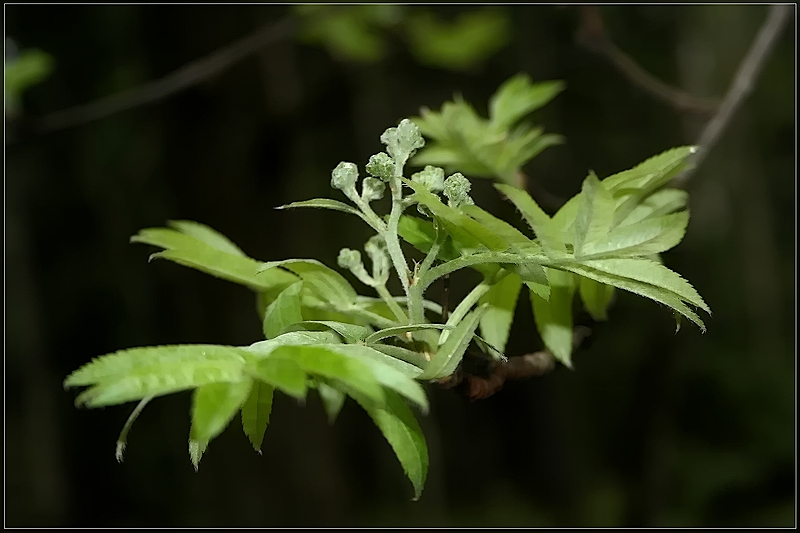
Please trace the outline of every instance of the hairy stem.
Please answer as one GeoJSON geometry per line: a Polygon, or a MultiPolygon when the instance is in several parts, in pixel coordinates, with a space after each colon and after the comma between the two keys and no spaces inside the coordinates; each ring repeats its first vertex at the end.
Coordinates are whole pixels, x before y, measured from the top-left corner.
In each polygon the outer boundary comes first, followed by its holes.
{"type": "Polygon", "coordinates": [[[419,280],[422,292],[432,283],[438,279],[459,269],[479,264],[492,263],[501,263],[520,264],[531,263],[558,268],[553,260],[543,255],[521,255],[520,253],[508,252],[483,252],[452,260],[432,268],[419,280]]]}
{"type": "Polygon", "coordinates": [[[442,231],[439,222],[434,219],[434,223],[436,232],[436,238],[421,265],[415,274],[413,282],[410,287],[409,310],[412,323],[424,323],[424,312],[422,302],[425,288],[420,284],[420,280],[430,269],[437,257],[440,249],[447,235],[442,231]]]}
{"type": "Polygon", "coordinates": [[[392,206],[386,231],[382,234],[386,243],[388,252],[406,295],[409,299],[409,307],[414,304],[411,300],[410,285],[409,281],[411,274],[406,260],[400,245],[398,235],[398,227],[400,218],[403,210],[401,184],[399,179],[392,179],[390,186],[392,194],[392,206]]]}

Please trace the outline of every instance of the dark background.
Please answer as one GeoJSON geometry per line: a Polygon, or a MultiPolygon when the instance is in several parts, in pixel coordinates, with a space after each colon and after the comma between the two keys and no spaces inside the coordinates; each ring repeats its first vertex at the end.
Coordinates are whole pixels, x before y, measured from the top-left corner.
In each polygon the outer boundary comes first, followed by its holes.
{"type": "MultiPolygon", "coordinates": [[[[362,164],[381,147],[379,134],[425,105],[436,109],[458,90],[485,115],[487,99],[502,82],[521,70],[536,80],[565,79],[567,90],[533,116],[548,131],[564,134],[567,144],[548,149],[525,168],[535,182],[565,199],[576,193],[589,168],[604,177],[673,146],[695,142],[704,122],[679,112],[631,84],[607,62],[575,41],[579,9],[544,6],[503,7],[514,23],[510,44],[469,72],[420,65],[401,38],[391,37],[387,57],[370,64],[336,59],[323,47],[286,39],[187,90],[146,106],[42,136],[8,124],[6,147],[5,521],[7,526],[792,526],[795,522],[794,339],[795,261],[795,58],[793,16],[756,86],[690,185],[692,218],[684,243],[663,256],[667,264],[691,281],[714,311],[705,336],[688,323],[675,335],[671,313],[648,300],[620,293],[607,322],[593,327],[593,343],[576,354],[574,372],[562,367],[538,380],[510,384],[490,399],[473,402],[451,391],[430,388],[432,413],[420,419],[430,447],[431,472],[421,501],[411,502],[411,487],[382,435],[350,400],[332,427],[313,394],[304,406],[278,395],[262,456],[255,454],[236,421],[210,446],[196,474],[187,454],[189,393],[167,396],[152,402],[134,426],[123,465],[114,460],[114,442],[133,405],[78,411],[60,381],[89,358],[127,347],[174,343],[251,344],[262,335],[250,291],[168,262],[146,263],[150,247],[127,244],[132,233],[174,219],[197,220],[217,228],[258,260],[315,257],[333,266],[339,247],[361,247],[367,227],[337,212],[272,210],[292,200],[338,195],[329,189],[330,170],[342,159],[362,164]]],[[[56,60],[52,76],[24,93],[22,118],[35,118],[156,79],[291,12],[287,6],[12,6],[5,6],[7,35],[21,48],[42,48],[56,60]]],[[[618,45],[655,76],[700,96],[722,97],[769,7],[737,6],[602,6],[607,29],[618,45]]],[[[521,301],[508,354],[512,356],[540,348],[528,304],[521,301]]],[[[515,216],[484,180],[474,180],[477,203],[513,221],[515,216]]],[[[435,10],[445,19],[475,7],[408,7],[435,10]]],[[[462,278],[454,278],[456,292],[467,290],[462,278]]]]}

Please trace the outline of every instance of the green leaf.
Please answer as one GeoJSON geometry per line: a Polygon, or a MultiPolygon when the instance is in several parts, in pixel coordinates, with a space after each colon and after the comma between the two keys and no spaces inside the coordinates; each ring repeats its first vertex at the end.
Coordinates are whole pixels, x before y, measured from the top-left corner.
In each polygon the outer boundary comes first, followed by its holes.
{"type": "Polygon", "coordinates": [[[416,331],[436,329],[442,330],[447,329],[451,329],[451,327],[443,324],[416,324],[412,325],[408,325],[386,328],[373,333],[363,340],[365,344],[373,344],[385,338],[393,336],[404,337],[404,333],[416,331]]]}
{"type": "Polygon", "coordinates": [[[627,225],[636,223],[648,218],[666,215],[683,209],[687,206],[688,200],[688,192],[678,189],[662,189],[649,196],[633,209],[629,215],[620,223],[620,227],[627,225]]]}
{"type": "Polygon", "coordinates": [[[584,247],[581,259],[596,258],[603,256],[619,257],[624,256],[643,256],[661,253],[672,248],[681,242],[685,234],[689,219],[689,211],[682,212],[645,219],[635,223],[617,227],[604,239],[588,244],[584,247]]]}
{"type": "Polygon", "coordinates": [[[384,400],[383,390],[377,381],[369,366],[365,363],[356,359],[342,354],[329,347],[317,346],[293,346],[288,345],[277,348],[273,351],[269,358],[281,357],[294,361],[308,373],[340,381],[355,389],[378,404],[382,404],[384,400]]]}
{"type": "MultiPolygon", "coordinates": [[[[432,222],[421,218],[407,215],[401,215],[398,226],[398,235],[407,242],[423,253],[427,254],[436,239],[436,231],[432,222]]],[[[451,240],[447,239],[441,247],[437,257],[443,260],[450,260],[459,257],[458,251],[454,248],[451,240]]]]}
{"type": "Polygon", "coordinates": [[[306,287],[323,300],[346,308],[355,303],[357,293],[342,275],[321,263],[315,260],[291,259],[287,260],[264,263],[258,268],[258,277],[266,275],[277,267],[289,270],[303,280],[306,287]]]}
{"type": "Polygon", "coordinates": [[[558,252],[566,253],[566,248],[563,241],[561,241],[558,235],[553,229],[550,218],[526,192],[509,185],[501,184],[495,184],[495,187],[502,193],[519,209],[523,216],[534,232],[541,243],[545,253],[558,252]]]}
{"type": "Polygon", "coordinates": [[[281,346],[290,345],[327,344],[341,342],[341,337],[333,331],[327,330],[325,331],[300,331],[284,333],[279,336],[269,340],[260,341],[242,349],[248,353],[253,355],[258,359],[262,359],[269,356],[275,349],[281,346]]]}
{"type": "Polygon", "coordinates": [[[476,221],[462,213],[442,203],[438,196],[433,194],[419,184],[408,180],[404,180],[405,184],[415,190],[414,199],[429,208],[434,215],[446,223],[446,228],[455,240],[463,240],[468,242],[471,238],[478,241],[489,249],[495,251],[502,251],[508,248],[508,243],[503,239],[486,228],[476,221]]]}
{"type": "Polygon", "coordinates": [[[502,84],[489,101],[489,113],[492,124],[499,131],[505,130],[517,123],[521,118],[542,107],[564,90],[565,84],[560,81],[550,81],[533,84],[528,75],[520,73],[514,76],[502,84]]]}
{"type": "Polygon", "coordinates": [[[565,269],[585,277],[646,297],[670,307],[693,322],[705,333],[705,327],[699,316],[690,309],[677,294],[667,289],[644,282],[629,278],[590,268],[582,264],[571,264],[563,266],[565,269]]]}
{"type": "Polygon", "coordinates": [[[416,10],[405,22],[410,49],[420,63],[457,71],[470,71],[509,43],[511,32],[511,23],[508,16],[503,12],[495,9],[481,9],[460,14],[453,22],[441,20],[431,11],[416,10]]]}
{"type": "Polygon", "coordinates": [[[127,435],[133,424],[146,406],[153,398],[149,396],[144,398],[143,398],[132,412],[122,429],[116,443],[115,457],[118,462],[122,463],[127,441],[127,435]]]}
{"type": "Polygon", "coordinates": [[[685,279],[675,272],[660,264],[649,259],[639,258],[621,258],[617,259],[584,260],[580,264],[598,271],[656,286],[674,293],[685,301],[710,313],[710,309],[697,292],[685,279]]]}
{"type": "Polygon", "coordinates": [[[493,233],[508,242],[512,247],[524,249],[537,249],[538,245],[514,227],[506,222],[493,216],[489,213],[475,205],[465,205],[460,209],[465,213],[474,219],[480,224],[493,233]]]}
{"type": "Polygon", "coordinates": [[[254,377],[273,387],[278,389],[286,394],[301,400],[305,398],[307,393],[307,376],[300,364],[292,359],[271,353],[268,357],[259,360],[253,372],[254,377]]]}
{"type": "Polygon", "coordinates": [[[546,269],[550,284],[550,297],[547,302],[532,291],[530,295],[532,302],[535,322],[540,335],[545,345],[555,358],[569,368],[572,368],[571,356],[573,345],[573,327],[572,304],[574,292],[574,277],[571,273],[550,268],[546,269]]]}
{"type": "Polygon", "coordinates": [[[573,240],[575,233],[574,228],[577,215],[583,201],[583,196],[579,193],[568,200],[556,213],[551,219],[552,223],[551,229],[558,239],[567,244],[573,244],[573,240]]]}
{"type": "Polygon", "coordinates": [[[263,322],[263,331],[266,338],[271,339],[281,334],[288,326],[303,321],[301,309],[300,291],[303,285],[303,281],[298,281],[282,291],[275,300],[268,307],[265,314],[263,322]]]}
{"type": "Polygon", "coordinates": [[[693,146],[684,146],[671,149],[648,159],[631,169],[615,174],[604,179],[603,182],[607,190],[616,193],[625,188],[642,189],[644,185],[657,186],[665,183],[681,170],[685,168],[686,161],[697,149],[693,146]]]}
{"type": "Polygon", "coordinates": [[[280,210],[306,207],[311,208],[316,208],[329,209],[355,215],[367,221],[363,213],[359,210],[345,203],[336,200],[323,198],[295,202],[274,208],[280,210]]]}
{"type": "Polygon", "coordinates": [[[316,321],[303,321],[290,325],[283,333],[302,330],[309,331],[332,330],[341,336],[347,343],[355,343],[363,341],[373,332],[370,328],[364,326],[335,321],[314,320],[316,321]]]}
{"type": "Polygon", "coordinates": [[[273,399],[274,387],[266,383],[255,379],[248,397],[241,409],[242,428],[256,451],[260,454],[263,441],[264,435],[269,423],[273,399]]]}
{"type": "Polygon", "coordinates": [[[522,285],[520,277],[514,274],[510,274],[492,286],[490,290],[479,300],[479,304],[487,304],[487,309],[480,321],[480,329],[482,337],[490,344],[502,353],[505,349],[515,312],[517,301],[522,285]]]}
{"type": "Polygon", "coordinates": [[[391,391],[386,391],[386,401],[384,406],[377,406],[371,403],[357,391],[344,387],[343,389],[360,404],[380,430],[392,448],[404,471],[414,487],[414,501],[418,500],[421,495],[427,476],[429,461],[427,447],[424,436],[418,422],[409,408],[397,394],[391,391]]]}
{"type": "Polygon", "coordinates": [[[345,398],[345,394],[337,389],[321,381],[317,383],[317,390],[319,394],[328,418],[329,423],[333,424],[335,421],[344,404],[345,398]]]}
{"type": "Polygon", "coordinates": [[[150,260],[157,258],[167,259],[182,265],[196,269],[222,279],[243,285],[257,291],[266,291],[278,286],[286,286],[296,281],[296,277],[288,272],[276,270],[264,275],[255,276],[259,262],[251,258],[226,252],[212,246],[190,235],[166,228],[150,228],[141,230],[129,240],[134,243],[143,243],[161,247],[167,250],[150,256],[150,260]]]}
{"type": "Polygon", "coordinates": [[[198,454],[190,454],[194,466],[197,471],[202,452],[210,441],[220,434],[227,426],[248,398],[252,385],[252,380],[246,380],[238,383],[213,383],[199,387],[194,391],[192,406],[192,424],[190,434],[190,442],[196,442],[201,450],[198,454]]]}
{"type": "Polygon", "coordinates": [[[376,380],[384,387],[391,389],[415,403],[426,414],[429,407],[425,391],[416,379],[422,372],[419,368],[388,356],[376,350],[374,346],[352,345],[333,345],[326,348],[355,359],[369,367],[376,380]]]}
{"type": "Polygon", "coordinates": [[[169,226],[182,233],[190,236],[218,250],[235,255],[246,257],[246,254],[228,238],[219,232],[208,226],[197,222],[186,220],[178,220],[174,221],[167,221],[169,226]]]}
{"type": "Polygon", "coordinates": [[[575,220],[575,236],[573,242],[575,258],[582,257],[584,245],[588,245],[604,239],[608,235],[614,216],[615,203],[613,198],[593,172],[584,180],[582,188],[582,201],[575,220]]]}
{"type": "Polygon", "coordinates": [[[450,334],[445,342],[439,348],[422,374],[416,379],[423,380],[439,379],[453,373],[460,362],[487,308],[487,305],[481,305],[465,317],[450,334]]]}
{"type": "Polygon", "coordinates": [[[88,408],[118,404],[141,399],[148,396],[158,396],[217,382],[239,382],[242,378],[247,352],[239,348],[213,345],[179,345],[136,348],[122,351],[96,358],[68,376],[64,383],[64,387],[95,385],[79,395],[75,405],[85,404],[88,408]]]}
{"type": "Polygon", "coordinates": [[[579,292],[585,308],[595,321],[603,321],[607,320],[607,310],[614,292],[614,287],[592,280],[592,279],[581,276],[579,283],[579,292]]]}

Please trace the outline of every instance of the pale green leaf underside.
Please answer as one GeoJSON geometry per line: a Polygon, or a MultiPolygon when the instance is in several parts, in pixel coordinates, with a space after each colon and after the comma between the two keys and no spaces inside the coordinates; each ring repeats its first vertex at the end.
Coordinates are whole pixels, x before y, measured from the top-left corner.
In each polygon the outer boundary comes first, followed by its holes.
{"type": "Polygon", "coordinates": [[[412,325],[408,325],[392,327],[383,329],[371,334],[363,340],[365,344],[371,344],[392,336],[403,336],[403,334],[416,331],[436,329],[442,330],[447,329],[452,329],[452,327],[444,324],[416,324],[412,325]]]}
{"type": "Polygon", "coordinates": [[[330,424],[334,423],[344,404],[346,395],[339,390],[321,381],[316,384],[316,387],[318,392],[330,424]]]}

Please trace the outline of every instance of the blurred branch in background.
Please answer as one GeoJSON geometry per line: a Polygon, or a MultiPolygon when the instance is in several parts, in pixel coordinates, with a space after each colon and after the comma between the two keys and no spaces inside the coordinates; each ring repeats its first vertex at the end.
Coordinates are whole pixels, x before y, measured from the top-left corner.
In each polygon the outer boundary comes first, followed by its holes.
{"type": "Polygon", "coordinates": [[[617,47],[606,32],[598,6],[581,6],[581,18],[576,37],[578,42],[590,50],[605,57],[633,84],[655,97],[669,104],[679,111],[709,116],[719,108],[718,100],[699,97],[688,93],[678,88],[668,85],[643,69],[627,54],[617,47]]]}
{"type": "Polygon", "coordinates": [[[229,68],[234,64],[271,43],[287,38],[294,29],[293,19],[284,18],[253,33],[219,50],[208,56],[189,63],[163,78],[93,102],[56,112],[33,122],[33,130],[38,133],[48,133],[79,125],[145,104],[157,101],[194,85],[229,68]]]}
{"type": "Polygon", "coordinates": [[[771,6],[767,17],[739,67],[736,75],[718,111],[706,125],[696,143],[698,150],[694,157],[694,164],[674,179],[673,183],[678,186],[684,185],[694,173],[720,138],[734,115],[745,99],[753,90],[755,82],[772,51],[787,22],[792,11],[792,6],[788,4],[771,6]]]}

